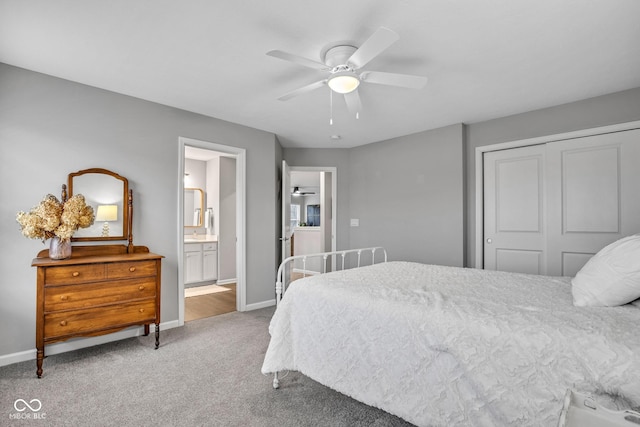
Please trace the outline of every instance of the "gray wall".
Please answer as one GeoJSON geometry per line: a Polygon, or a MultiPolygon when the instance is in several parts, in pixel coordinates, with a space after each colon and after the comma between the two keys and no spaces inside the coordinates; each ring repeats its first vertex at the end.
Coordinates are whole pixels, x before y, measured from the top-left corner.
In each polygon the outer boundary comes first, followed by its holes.
{"type": "Polygon", "coordinates": [[[0,325],[0,356],[34,350],[36,271],[30,265],[32,258],[45,246],[39,241],[21,237],[15,218],[17,212],[34,206],[48,193],[59,194],[61,184],[66,183],[68,173],[91,167],[107,168],[127,177],[134,192],[134,243],[147,246],[154,252],[164,255],[162,278],[162,322],[176,320],[178,315],[177,268],[177,203],[182,177],[178,177],[179,147],[178,140],[181,136],[247,149],[246,235],[247,241],[247,304],[273,300],[273,279],[276,267],[276,230],[263,224],[276,224],[275,187],[274,171],[281,156],[280,146],[273,134],[20,69],[0,63],[0,178],[1,186],[0,233],[6,242],[0,248],[0,325]]]}
{"type": "Polygon", "coordinates": [[[337,249],[376,246],[385,246],[390,258],[460,266],[464,264],[463,235],[464,224],[463,193],[463,125],[454,125],[448,127],[419,133],[350,149],[284,149],[284,156],[290,166],[321,166],[337,168],[337,249]],[[360,227],[350,227],[350,218],[360,219],[360,227]]]}
{"type": "Polygon", "coordinates": [[[475,147],[496,143],[631,121],[640,120],[640,88],[569,104],[466,126],[459,124],[351,149],[283,149],[273,134],[0,64],[0,176],[1,182],[0,233],[6,240],[0,251],[0,325],[0,356],[33,350],[35,323],[35,270],[29,264],[37,252],[45,247],[38,241],[21,238],[14,214],[32,208],[46,193],[57,193],[70,172],[92,167],[108,168],[127,177],[135,193],[134,242],[166,256],[163,262],[162,309],[163,323],[177,319],[177,200],[182,177],[178,177],[179,136],[247,149],[247,304],[273,300],[273,279],[278,264],[281,200],[277,200],[277,185],[283,157],[293,166],[337,167],[337,249],[380,244],[388,249],[391,258],[461,266],[466,254],[470,264],[474,259],[475,147]],[[360,218],[360,228],[349,227],[349,218],[360,218]]]}
{"type": "Polygon", "coordinates": [[[462,124],[423,132],[382,142],[354,148],[350,155],[349,175],[350,217],[359,219],[359,227],[350,227],[350,243],[352,247],[383,246],[387,249],[390,259],[458,266],[463,266],[463,166],[462,162],[463,138],[462,124]]]}
{"type": "Polygon", "coordinates": [[[338,230],[337,247],[341,249],[380,244],[388,248],[391,259],[413,259],[417,256],[421,261],[458,265],[461,259],[465,266],[475,266],[475,147],[640,120],[640,87],[630,90],[483,122],[453,126],[350,149],[284,149],[284,157],[291,166],[337,166],[338,184],[338,230]],[[402,208],[397,205],[409,208],[405,224],[397,220],[395,214],[402,208]],[[408,193],[402,186],[415,186],[417,181],[421,190],[416,194],[408,193]],[[348,226],[350,217],[361,219],[359,228],[348,226]],[[439,218],[450,219],[445,228],[437,227],[439,218]],[[423,178],[429,181],[428,188],[419,181],[423,178]],[[399,243],[403,240],[411,243],[405,248],[399,243]],[[458,203],[458,196],[462,196],[462,208],[458,203]],[[404,150],[417,150],[409,155],[404,150]],[[433,253],[434,248],[439,248],[442,252],[433,253]],[[419,235],[409,235],[411,229],[419,235]],[[447,148],[447,141],[455,146],[447,148]],[[458,180],[463,180],[460,189],[458,180]],[[460,215],[464,218],[459,225],[460,215]]]}
{"type": "Polygon", "coordinates": [[[475,156],[475,151],[477,147],[500,143],[544,136],[640,120],[640,87],[632,90],[615,93],[571,103],[483,122],[472,124],[466,126],[466,145],[465,150],[466,172],[466,182],[467,240],[466,249],[469,266],[475,266],[475,156]]]}

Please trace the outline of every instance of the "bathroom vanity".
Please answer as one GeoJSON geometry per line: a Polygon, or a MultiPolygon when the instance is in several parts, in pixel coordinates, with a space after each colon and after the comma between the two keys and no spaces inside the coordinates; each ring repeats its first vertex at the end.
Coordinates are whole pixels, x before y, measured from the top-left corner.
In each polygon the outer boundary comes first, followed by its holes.
{"type": "Polygon", "coordinates": [[[217,280],[218,272],[218,267],[217,238],[214,236],[205,236],[196,238],[186,238],[184,242],[184,257],[183,261],[184,269],[184,285],[195,283],[217,280]]]}

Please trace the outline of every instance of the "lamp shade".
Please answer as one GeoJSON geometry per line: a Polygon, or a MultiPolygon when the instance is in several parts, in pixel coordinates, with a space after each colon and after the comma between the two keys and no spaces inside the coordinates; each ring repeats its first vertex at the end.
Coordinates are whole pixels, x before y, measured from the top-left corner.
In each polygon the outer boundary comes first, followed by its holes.
{"type": "Polygon", "coordinates": [[[360,81],[357,75],[352,72],[348,71],[338,72],[334,74],[330,78],[327,83],[332,90],[338,93],[344,94],[349,93],[355,90],[359,85],[360,81]]]}
{"type": "Polygon", "coordinates": [[[99,205],[97,209],[95,220],[98,221],[117,221],[117,205],[99,205]]]}

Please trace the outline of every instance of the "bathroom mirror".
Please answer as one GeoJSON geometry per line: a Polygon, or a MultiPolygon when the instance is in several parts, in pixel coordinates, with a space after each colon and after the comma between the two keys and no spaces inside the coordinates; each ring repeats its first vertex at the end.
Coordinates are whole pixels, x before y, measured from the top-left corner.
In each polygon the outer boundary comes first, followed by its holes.
{"type": "Polygon", "coordinates": [[[85,198],[85,202],[93,208],[95,216],[94,224],[87,228],[77,229],[71,241],[92,241],[127,240],[129,233],[129,210],[127,205],[128,197],[128,179],[116,173],[105,169],[97,168],[91,168],[68,174],[68,197],[81,193],[85,198]]]}
{"type": "Polygon", "coordinates": [[[203,227],[204,192],[201,188],[184,188],[184,227],[203,227]]]}

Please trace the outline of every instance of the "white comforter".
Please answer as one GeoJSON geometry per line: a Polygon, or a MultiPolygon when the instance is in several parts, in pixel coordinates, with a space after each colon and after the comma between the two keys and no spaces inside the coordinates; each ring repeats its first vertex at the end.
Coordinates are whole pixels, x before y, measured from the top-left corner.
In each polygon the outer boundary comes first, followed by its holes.
{"type": "Polygon", "coordinates": [[[614,404],[619,408],[640,406],[640,308],[633,305],[611,308],[573,307],[569,279],[427,265],[404,262],[390,262],[372,266],[310,277],[292,282],[270,324],[271,341],[261,371],[266,374],[284,370],[296,370],[323,384],[365,403],[385,410],[417,425],[556,426],[567,387],[590,394],[609,407],[614,404]]]}

